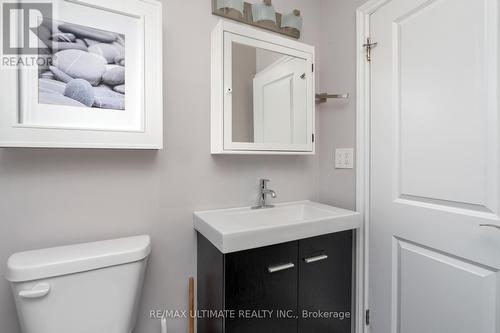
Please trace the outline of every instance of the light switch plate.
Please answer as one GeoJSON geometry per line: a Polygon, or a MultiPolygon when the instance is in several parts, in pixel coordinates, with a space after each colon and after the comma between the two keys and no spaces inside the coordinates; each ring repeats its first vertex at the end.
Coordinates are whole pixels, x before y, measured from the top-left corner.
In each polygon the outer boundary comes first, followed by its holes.
{"type": "Polygon", "coordinates": [[[341,149],[336,149],[335,152],[335,168],[338,169],[353,169],[354,167],[354,149],[352,148],[343,148],[341,149]]]}

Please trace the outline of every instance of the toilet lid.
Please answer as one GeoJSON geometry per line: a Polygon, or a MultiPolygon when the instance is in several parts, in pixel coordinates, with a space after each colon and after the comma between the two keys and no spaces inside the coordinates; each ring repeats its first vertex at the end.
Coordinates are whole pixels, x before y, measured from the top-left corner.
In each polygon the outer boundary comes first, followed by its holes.
{"type": "Polygon", "coordinates": [[[17,253],[8,258],[6,280],[13,282],[18,282],[34,280],[92,270],[112,266],[133,262],[141,260],[149,256],[151,249],[151,241],[148,235],[139,236],[71,245],[17,253]]]}

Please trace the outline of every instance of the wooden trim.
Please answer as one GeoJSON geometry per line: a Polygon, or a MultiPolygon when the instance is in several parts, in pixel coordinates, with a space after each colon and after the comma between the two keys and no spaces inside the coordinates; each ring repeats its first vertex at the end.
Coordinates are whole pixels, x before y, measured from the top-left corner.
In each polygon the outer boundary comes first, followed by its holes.
{"type": "Polygon", "coordinates": [[[370,16],[391,0],[371,0],[366,3],[357,9],[356,13],[357,35],[357,49],[356,53],[357,69],[357,122],[356,126],[357,134],[357,149],[356,154],[357,158],[356,177],[356,210],[363,216],[363,222],[356,236],[356,259],[357,265],[356,290],[355,333],[370,333],[370,327],[365,324],[365,310],[369,308],[369,228],[370,190],[369,186],[370,182],[370,64],[366,60],[364,47],[362,46],[370,35],[370,16]]]}
{"type": "Polygon", "coordinates": [[[223,73],[224,63],[223,59],[224,57],[223,53],[224,43],[223,38],[224,26],[221,22],[217,25],[212,32],[211,59],[211,124],[210,128],[211,134],[211,153],[215,154],[223,152],[224,148],[224,131],[223,127],[224,123],[223,115],[224,85],[223,81],[224,77],[223,73]]]}
{"type": "Polygon", "coordinates": [[[188,329],[188,333],[194,333],[194,320],[195,316],[194,305],[194,278],[190,276],[189,281],[189,301],[188,299],[189,305],[189,318],[188,329]]]}

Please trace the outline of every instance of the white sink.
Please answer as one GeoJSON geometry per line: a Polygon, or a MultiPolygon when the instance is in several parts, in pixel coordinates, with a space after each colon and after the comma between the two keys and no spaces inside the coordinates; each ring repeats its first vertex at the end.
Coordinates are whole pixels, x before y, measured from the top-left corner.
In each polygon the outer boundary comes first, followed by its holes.
{"type": "Polygon", "coordinates": [[[360,214],[356,212],[309,201],[302,201],[279,204],[274,208],[254,210],[251,207],[194,212],[194,227],[223,253],[228,253],[322,235],[359,228],[361,221],[360,214]]]}

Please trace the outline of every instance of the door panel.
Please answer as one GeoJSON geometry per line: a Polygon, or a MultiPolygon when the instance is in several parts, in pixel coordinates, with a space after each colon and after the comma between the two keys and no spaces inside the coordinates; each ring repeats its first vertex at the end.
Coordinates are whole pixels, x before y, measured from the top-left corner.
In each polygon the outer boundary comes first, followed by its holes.
{"type": "Polygon", "coordinates": [[[284,316],[277,316],[280,311],[292,311],[294,316],[297,312],[297,292],[298,288],[297,269],[298,241],[233,253],[227,254],[225,261],[225,275],[231,278],[225,280],[225,310],[236,310],[236,318],[227,318],[225,322],[225,333],[250,333],[261,332],[292,333],[297,331],[297,319],[284,316]],[[260,311],[265,310],[273,310],[272,317],[260,318],[252,315],[243,317],[238,314],[240,310],[260,311]],[[268,268],[292,263],[292,268],[270,273],[268,268]]]}
{"type": "Polygon", "coordinates": [[[500,225],[498,214],[500,169],[498,162],[500,151],[498,132],[499,125],[498,108],[498,0],[392,0],[377,10],[370,18],[371,38],[379,44],[372,52],[371,73],[371,97],[370,234],[370,300],[372,333],[411,333],[415,332],[440,333],[500,332],[498,320],[498,280],[500,267],[500,230],[478,226],[485,223],[500,225]]]}
{"type": "Polygon", "coordinates": [[[351,319],[346,317],[344,313],[351,313],[352,283],[352,230],[338,233],[306,239],[299,241],[299,286],[299,333],[351,333],[351,319]],[[320,311],[324,313],[338,313],[343,317],[331,318],[308,318],[302,314],[302,311],[313,312],[320,311]],[[318,261],[307,262],[305,261],[314,257],[318,261]],[[322,255],[325,259],[319,260],[322,255]]]}
{"type": "Polygon", "coordinates": [[[433,332],[493,332],[495,327],[490,325],[495,322],[495,313],[491,310],[496,308],[496,292],[497,288],[496,275],[497,271],[447,254],[437,252],[431,249],[394,238],[394,251],[393,255],[396,259],[395,271],[397,275],[393,283],[399,304],[394,315],[398,331],[410,333],[433,332]]]}
{"type": "Polygon", "coordinates": [[[457,0],[437,0],[425,3],[409,10],[404,9],[395,20],[393,24],[394,74],[395,82],[393,96],[397,105],[395,112],[400,117],[398,127],[394,129],[399,131],[399,150],[400,194],[424,198],[442,200],[445,205],[448,201],[486,207],[487,185],[492,184],[485,172],[487,167],[488,125],[489,116],[494,116],[488,108],[488,71],[495,70],[486,61],[488,43],[485,28],[486,0],[461,0],[457,6],[457,0]]]}

